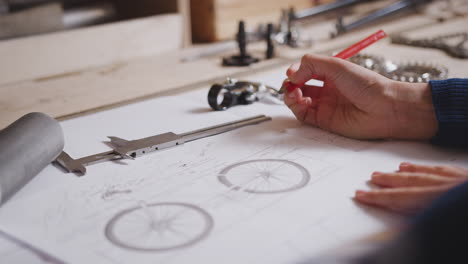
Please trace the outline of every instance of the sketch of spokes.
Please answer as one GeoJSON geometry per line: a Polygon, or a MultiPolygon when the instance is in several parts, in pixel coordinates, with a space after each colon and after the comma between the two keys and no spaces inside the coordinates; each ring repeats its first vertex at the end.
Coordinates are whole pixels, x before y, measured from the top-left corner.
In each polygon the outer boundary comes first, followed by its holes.
{"type": "Polygon", "coordinates": [[[245,192],[261,194],[278,193],[292,191],[306,186],[310,179],[310,174],[304,167],[292,161],[280,159],[256,159],[258,160],[243,161],[229,166],[225,168],[219,173],[218,178],[221,183],[234,190],[240,190],[245,192]]]}
{"type": "Polygon", "coordinates": [[[213,219],[207,212],[196,206],[184,203],[167,202],[163,203],[142,204],[139,206],[124,210],[113,217],[106,225],[105,232],[107,239],[117,246],[127,249],[141,251],[149,251],[153,252],[177,249],[189,246],[198,242],[207,236],[213,227],[213,219]]]}

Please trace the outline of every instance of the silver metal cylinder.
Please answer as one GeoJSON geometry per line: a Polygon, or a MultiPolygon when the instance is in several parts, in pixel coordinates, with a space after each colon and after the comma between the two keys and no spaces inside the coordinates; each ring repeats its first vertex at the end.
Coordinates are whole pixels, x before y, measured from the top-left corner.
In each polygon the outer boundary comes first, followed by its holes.
{"type": "Polygon", "coordinates": [[[0,205],[7,200],[33,178],[59,155],[63,149],[64,145],[64,138],[61,126],[56,120],[43,113],[29,113],[16,121],[4,129],[0,131],[0,205]]]}

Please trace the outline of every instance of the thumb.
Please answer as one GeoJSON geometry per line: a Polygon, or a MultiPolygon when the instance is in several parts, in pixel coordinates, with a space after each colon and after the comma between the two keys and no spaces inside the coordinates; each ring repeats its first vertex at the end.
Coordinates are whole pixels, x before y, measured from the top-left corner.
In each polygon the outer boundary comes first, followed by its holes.
{"type": "Polygon", "coordinates": [[[292,82],[296,84],[302,84],[312,79],[316,78],[324,80],[327,79],[335,79],[335,74],[337,78],[338,73],[344,70],[343,65],[339,59],[331,57],[311,54],[305,54],[301,60],[300,65],[296,64],[291,65],[286,74],[290,80],[292,82]]]}

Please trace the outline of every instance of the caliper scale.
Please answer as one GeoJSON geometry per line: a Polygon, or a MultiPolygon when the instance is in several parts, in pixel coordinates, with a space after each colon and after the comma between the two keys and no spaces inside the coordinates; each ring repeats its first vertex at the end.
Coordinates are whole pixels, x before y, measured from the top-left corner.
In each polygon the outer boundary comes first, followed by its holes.
{"type": "Polygon", "coordinates": [[[63,150],[56,160],[56,163],[63,167],[68,172],[74,172],[82,175],[86,174],[86,166],[100,162],[122,159],[134,159],[140,156],[159,150],[184,144],[184,143],[234,130],[245,126],[258,124],[272,119],[264,115],[259,115],[253,117],[200,129],[180,134],[170,132],[135,140],[127,140],[112,136],[108,137],[111,141],[113,148],[112,150],[84,157],[78,159],[74,159],[63,150]]]}

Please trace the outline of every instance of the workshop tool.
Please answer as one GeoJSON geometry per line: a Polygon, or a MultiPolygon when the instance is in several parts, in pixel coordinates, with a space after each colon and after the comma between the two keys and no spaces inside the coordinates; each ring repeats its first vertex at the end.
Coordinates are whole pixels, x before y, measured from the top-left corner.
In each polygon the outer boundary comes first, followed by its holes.
{"type": "Polygon", "coordinates": [[[388,78],[402,82],[421,83],[426,83],[432,80],[439,80],[446,79],[448,75],[448,69],[442,66],[421,62],[397,63],[383,58],[379,56],[364,54],[358,54],[349,59],[350,61],[361,66],[374,71],[388,78]]]}
{"type": "MultiPolygon", "coordinates": [[[[311,46],[313,42],[312,39],[302,38],[299,27],[299,23],[304,20],[329,13],[334,11],[338,11],[352,6],[353,5],[374,0],[342,0],[333,2],[334,3],[320,5],[312,8],[296,12],[293,8],[281,10],[280,21],[278,25],[272,25],[272,34],[269,34],[269,26],[264,24],[259,24],[256,30],[243,33],[246,42],[253,42],[263,40],[266,35],[267,40],[270,35],[274,43],[278,45],[286,45],[295,48],[306,48],[311,46]]],[[[235,64],[237,66],[236,60],[239,58],[235,58],[234,66],[235,64]]],[[[236,39],[238,39],[240,34],[238,32],[236,39]]]]}
{"type": "MultiPolygon", "coordinates": [[[[387,36],[383,30],[380,30],[375,33],[364,39],[356,43],[335,55],[334,57],[343,59],[345,60],[355,55],[360,51],[381,39],[387,36]]],[[[279,92],[284,93],[286,89],[290,93],[297,88],[302,87],[305,83],[299,84],[295,84],[290,81],[287,78],[283,83],[283,84],[279,92]]],[[[317,79],[316,75],[310,79],[317,79]]]]}
{"type": "Polygon", "coordinates": [[[393,44],[399,44],[418,47],[439,49],[444,51],[448,54],[454,57],[464,59],[468,58],[468,32],[456,32],[458,33],[453,33],[439,36],[431,38],[413,39],[400,35],[391,36],[391,40],[393,44]]]}
{"type": "Polygon", "coordinates": [[[224,110],[236,105],[246,105],[254,103],[254,102],[269,96],[282,100],[282,96],[277,89],[266,85],[262,83],[246,81],[237,81],[236,79],[228,78],[224,84],[215,84],[211,86],[208,95],[208,103],[212,109],[217,111],[224,110]]]}
{"type": "Polygon", "coordinates": [[[280,21],[278,28],[278,32],[275,35],[275,42],[281,45],[286,45],[293,48],[304,47],[308,47],[312,45],[312,41],[310,39],[304,40],[301,36],[299,28],[297,23],[293,19],[292,13],[294,12],[292,8],[288,10],[282,10],[280,21]]]}
{"type": "Polygon", "coordinates": [[[239,128],[250,125],[258,124],[272,119],[264,115],[259,115],[253,117],[210,127],[200,129],[181,134],[176,134],[172,132],[165,133],[141,139],[127,141],[127,140],[112,136],[108,137],[111,141],[113,149],[109,151],[96,154],[77,159],[76,160],[71,157],[64,151],[56,158],[56,163],[63,167],[68,172],[74,172],[82,175],[86,174],[86,170],[85,166],[104,161],[119,160],[119,159],[128,158],[132,159],[156,151],[184,144],[184,143],[211,136],[223,133],[239,128]]]}
{"type": "Polygon", "coordinates": [[[245,25],[244,21],[240,21],[238,27],[238,32],[236,38],[238,45],[239,51],[239,55],[235,55],[227,58],[223,58],[222,62],[223,66],[247,66],[254,63],[258,62],[260,60],[257,58],[255,58],[248,54],[246,49],[247,45],[247,36],[245,30],[245,25]]]}
{"type": "Polygon", "coordinates": [[[288,10],[283,10],[281,15],[280,22],[277,28],[277,31],[274,38],[275,42],[279,45],[286,45],[293,48],[306,48],[311,47],[313,43],[312,39],[308,38],[303,38],[300,30],[298,21],[294,20],[294,11],[292,8],[288,10]]]}
{"type": "Polygon", "coordinates": [[[56,120],[42,113],[29,113],[2,130],[0,132],[0,205],[7,200],[33,178],[57,157],[63,149],[64,145],[64,138],[61,126],[56,120]]]}
{"type": "Polygon", "coordinates": [[[351,7],[351,6],[365,2],[374,1],[372,0],[342,0],[338,1],[332,2],[328,4],[319,5],[315,7],[295,12],[292,8],[290,12],[291,19],[296,21],[308,19],[321,15],[327,14],[327,13],[351,7]]]}
{"type": "Polygon", "coordinates": [[[274,51],[275,47],[273,41],[274,28],[272,23],[269,23],[267,26],[267,30],[265,38],[267,46],[266,53],[265,59],[270,59],[274,57],[274,51]]]}
{"type": "Polygon", "coordinates": [[[294,48],[311,46],[313,42],[312,39],[306,39],[302,37],[299,27],[299,23],[302,21],[333,12],[343,10],[357,4],[374,0],[341,0],[307,9],[296,12],[293,8],[282,10],[281,17],[277,32],[275,35],[275,42],[281,45],[287,45],[294,48]]]}
{"type": "MultiPolygon", "coordinates": [[[[266,51],[267,52],[266,59],[270,58],[269,54],[273,54],[274,44],[279,45],[286,45],[295,48],[305,48],[310,47],[313,43],[312,39],[303,38],[300,31],[299,24],[304,20],[344,9],[356,4],[357,4],[376,0],[340,0],[329,4],[325,4],[296,12],[293,8],[281,10],[280,22],[276,25],[272,25],[272,34],[269,33],[269,25],[261,24],[253,31],[247,31],[243,29],[245,33],[240,35],[245,35],[245,45],[252,42],[257,42],[265,39],[270,42],[271,48],[266,51]]],[[[234,44],[239,45],[239,33],[236,36],[236,43],[229,41],[210,45],[206,50],[197,54],[182,58],[183,62],[191,61],[199,58],[211,56],[226,52],[234,48],[234,44]]],[[[238,58],[234,58],[234,65],[236,66],[238,58]]],[[[231,64],[230,58],[226,58],[228,64],[231,64]]]]}
{"type": "Polygon", "coordinates": [[[336,31],[331,33],[331,37],[334,38],[355,29],[374,23],[377,21],[402,12],[408,12],[413,11],[422,4],[430,2],[430,0],[403,0],[392,4],[386,7],[376,11],[364,17],[357,20],[346,25],[343,22],[343,17],[338,18],[338,21],[336,25],[336,31]]]}

